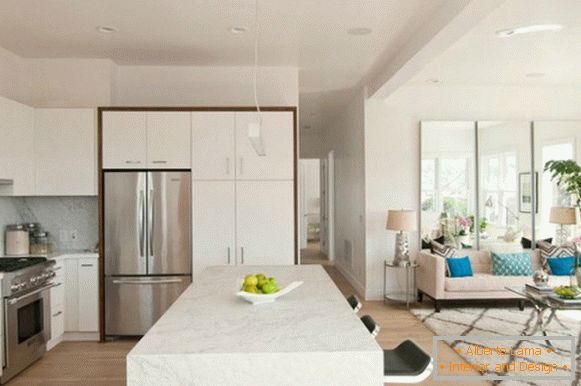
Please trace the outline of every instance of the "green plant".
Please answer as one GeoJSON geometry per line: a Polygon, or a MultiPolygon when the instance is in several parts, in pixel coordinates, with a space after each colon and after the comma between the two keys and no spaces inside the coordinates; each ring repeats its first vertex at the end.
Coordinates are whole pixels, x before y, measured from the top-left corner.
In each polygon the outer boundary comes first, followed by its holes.
{"type": "Polygon", "coordinates": [[[558,185],[564,192],[575,196],[576,206],[581,210],[581,167],[573,160],[554,160],[552,161],[548,161],[545,165],[545,171],[549,171],[551,174],[551,179],[557,183],[558,185]]]}
{"type": "Polygon", "coordinates": [[[481,233],[485,232],[488,226],[488,220],[484,217],[480,219],[480,226],[479,224],[480,231],[481,233]]]}

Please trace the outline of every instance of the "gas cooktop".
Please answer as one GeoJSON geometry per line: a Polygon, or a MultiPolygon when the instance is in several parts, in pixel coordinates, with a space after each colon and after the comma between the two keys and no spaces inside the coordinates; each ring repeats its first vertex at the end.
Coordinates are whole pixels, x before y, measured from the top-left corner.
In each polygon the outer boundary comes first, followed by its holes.
{"type": "Polygon", "coordinates": [[[11,257],[9,258],[0,258],[0,272],[13,272],[25,268],[46,262],[48,258],[42,257],[25,257],[21,258],[15,257],[11,257]]]}

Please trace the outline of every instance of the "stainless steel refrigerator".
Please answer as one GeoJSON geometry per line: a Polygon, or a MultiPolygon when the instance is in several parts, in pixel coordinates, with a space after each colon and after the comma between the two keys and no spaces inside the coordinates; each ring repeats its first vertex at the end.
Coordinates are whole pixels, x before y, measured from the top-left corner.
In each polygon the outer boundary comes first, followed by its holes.
{"type": "Polygon", "coordinates": [[[105,307],[105,331],[107,335],[144,335],[191,282],[192,262],[191,233],[191,172],[158,171],[114,172],[105,172],[104,181],[104,213],[105,307]]]}

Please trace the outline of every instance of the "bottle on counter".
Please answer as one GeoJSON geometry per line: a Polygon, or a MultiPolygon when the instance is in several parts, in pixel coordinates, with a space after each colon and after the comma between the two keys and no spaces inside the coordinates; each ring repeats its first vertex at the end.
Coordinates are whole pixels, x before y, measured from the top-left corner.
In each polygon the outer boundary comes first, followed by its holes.
{"type": "Polygon", "coordinates": [[[15,224],[6,226],[5,239],[5,255],[25,255],[29,254],[30,250],[30,238],[28,229],[24,225],[18,224],[15,224]]]}
{"type": "Polygon", "coordinates": [[[40,232],[35,232],[31,240],[30,247],[30,254],[37,255],[45,255],[49,253],[49,233],[45,231],[38,231],[40,232]]]}

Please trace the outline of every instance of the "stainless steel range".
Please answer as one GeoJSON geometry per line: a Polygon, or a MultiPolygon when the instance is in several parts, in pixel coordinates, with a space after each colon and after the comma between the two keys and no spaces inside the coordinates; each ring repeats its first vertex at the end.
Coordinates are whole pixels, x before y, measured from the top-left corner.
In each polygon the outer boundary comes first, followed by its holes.
{"type": "Polygon", "coordinates": [[[50,338],[50,288],[61,284],[53,284],[52,280],[55,275],[53,268],[55,262],[42,257],[28,257],[26,258],[0,258],[0,272],[4,273],[2,285],[4,324],[5,354],[3,360],[3,372],[0,378],[0,384],[5,383],[32,363],[42,357],[46,350],[46,343],[50,338]]]}

